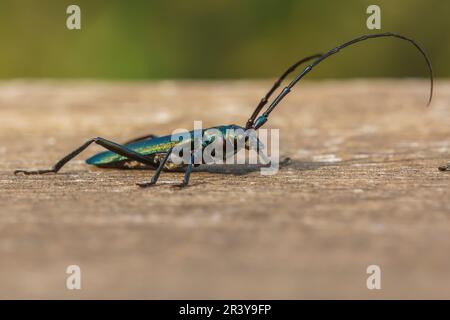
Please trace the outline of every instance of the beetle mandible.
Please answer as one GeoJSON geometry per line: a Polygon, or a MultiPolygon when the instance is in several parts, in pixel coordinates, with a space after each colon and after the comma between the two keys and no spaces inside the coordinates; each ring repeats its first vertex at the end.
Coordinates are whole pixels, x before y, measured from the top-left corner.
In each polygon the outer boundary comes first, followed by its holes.
{"type": "MultiPolygon", "coordinates": [[[[34,174],[57,173],[63,166],[93,143],[100,145],[109,150],[98,154],[86,160],[87,164],[103,167],[123,167],[132,160],[155,169],[156,171],[150,181],[137,184],[142,188],[155,185],[163,169],[170,170],[185,168],[184,181],[178,186],[183,187],[188,185],[193,165],[194,149],[191,148],[190,160],[186,163],[176,164],[171,161],[170,156],[174,148],[179,142],[173,141],[171,135],[162,136],[148,135],[121,144],[99,137],[91,139],[58,161],[51,169],[30,171],[24,170],[15,170],[15,174],[22,173],[27,175],[34,174]]],[[[297,62],[286,70],[267,93],[260,101],[244,127],[233,125],[222,125],[203,130],[216,129],[218,133],[216,137],[203,142],[202,149],[206,148],[213,140],[226,137],[236,144],[241,145],[248,149],[257,149],[260,145],[257,137],[249,138],[241,134],[233,134],[238,129],[246,130],[251,129],[257,130],[266,123],[270,114],[300,80],[322,61],[338,52],[342,49],[365,40],[386,37],[392,37],[409,42],[419,50],[427,63],[431,85],[428,106],[431,102],[433,93],[433,74],[431,62],[424,50],[414,40],[399,34],[388,32],[376,34],[364,35],[344,43],[330,50],[324,54],[318,54],[307,57],[297,62]],[[282,81],[300,65],[313,59],[313,62],[305,67],[275,98],[263,114],[259,115],[263,108],[277,88],[281,85],[282,81]]],[[[190,139],[181,143],[193,144],[194,131],[189,131],[190,139]]],[[[234,150],[235,153],[241,150],[234,150]]]]}

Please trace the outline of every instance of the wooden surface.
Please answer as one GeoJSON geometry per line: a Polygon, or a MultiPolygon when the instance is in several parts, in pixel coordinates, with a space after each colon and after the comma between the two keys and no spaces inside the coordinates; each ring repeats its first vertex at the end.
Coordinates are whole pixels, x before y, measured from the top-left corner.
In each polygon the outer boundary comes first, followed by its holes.
{"type": "Polygon", "coordinates": [[[170,186],[182,179],[182,173],[162,173],[161,186],[146,190],[139,189],[134,183],[150,179],[152,172],[137,170],[120,171],[95,169],[84,164],[82,160],[102,149],[95,145],[56,175],[38,176],[15,176],[11,173],[18,168],[47,168],[68,152],[90,138],[100,136],[120,142],[146,133],[167,134],[176,128],[192,128],[194,120],[203,120],[205,126],[234,123],[243,125],[270,82],[157,82],[151,83],[18,81],[2,82],[0,88],[0,298],[450,298],[450,172],[440,172],[437,168],[450,160],[450,82],[438,81],[432,107],[426,108],[428,82],[419,80],[303,82],[272,115],[267,127],[280,128],[281,156],[293,159],[277,175],[268,177],[242,167],[221,169],[205,168],[193,173],[191,187],[180,191],[170,186]],[[82,271],[82,291],[66,290],[66,266],[78,264],[82,271]],[[382,273],[382,289],[371,291],[366,288],[366,267],[372,264],[380,265],[382,273]]]}

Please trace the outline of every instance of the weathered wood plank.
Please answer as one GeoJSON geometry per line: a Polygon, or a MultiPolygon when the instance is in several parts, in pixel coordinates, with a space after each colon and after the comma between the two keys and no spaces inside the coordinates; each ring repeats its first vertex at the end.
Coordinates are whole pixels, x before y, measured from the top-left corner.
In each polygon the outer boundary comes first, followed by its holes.
{"type": "Polygon", "coordinates": [[[194,120],[203,120],[205,126],[234,123],[243,125],[269,84],[265,82],[176,82],[130,83],[16,81],[0,83],[0,297],[167,298],[337,298],[358,297],[449,298],[450,257],[450,174],[436,169],[450,160],[450,82],[437,82],[435,100],[430,108],[426,108],[428,84],[425,80],[306,82],[290,95],[279,109],[272,114],[269,127],[280,128],[281,155],[293,159],[276,176],[265,176],[238,168],[212,169],[193,173],[191,188],[179,191],[170,187],[182,179],[182,173],[162,173],[162,187],[140,190],[134,183],[149,179],[152,172],[101,170],[86,166],[81,160],[101,149],[95,146],[56,176],[12,176],[13,169],[49,167],[60,157],[89,138],[96,136],[122,141],[148,133],[165,134],[176,128],[192,128],[194,120]],[[76,263],[82,267],[83,290],[76,292],[65,290],[65,267],[76,263]],[[382,267],[382,291],[374,292],[366,289],[366,267],[372,263],[382,267]]]}

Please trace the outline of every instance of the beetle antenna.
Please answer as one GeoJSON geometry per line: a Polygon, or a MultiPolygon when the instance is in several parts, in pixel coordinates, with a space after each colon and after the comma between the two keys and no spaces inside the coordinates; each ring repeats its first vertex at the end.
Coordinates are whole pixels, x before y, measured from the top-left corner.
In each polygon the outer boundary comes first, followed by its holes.
{"type": "Polygon", "coordinates": [[[267,120],[269,115],[284,97],[288,94],[298,81],[299,81],[317,65],[324,60],[330,56],[338,52],[342,49],[349,46],[368,39],[386,37],[393,37],[401,39],[409,42],[415,46],[420,52],[424,58],[427,64],[429,73],[430,81],[430,93],[428,103],[427,105],[430,105],[432,99],[433,93],[433,72],[431,62],[427,55],[423,49],[418,43],[411,39],[401,35],[388,32],[386,33],[368,35],[364,35],[354,39],[334,48],[324,54],[316,60],[310,65],[307,66],[296,78],[292,80],[290,84],[284,88],[281,92],[274,100],[265,112],[261,116],[257,118],[253,126],[255,130],[261,127],[267,120]]]}
{"type": "Polygon", "coordinates": [[[281,85],[282,81],[300,65],[310,60],[318,58],[322,56],[322,54],[314,54],[316,55],[309,56],[298,61],[287,69],[273,85],[272,87],[260,101],[253,113],[246,123],[246,130],[252,127],[256,118],[264,106],[267,104],[268,100],[277,88],[281,85]]]}

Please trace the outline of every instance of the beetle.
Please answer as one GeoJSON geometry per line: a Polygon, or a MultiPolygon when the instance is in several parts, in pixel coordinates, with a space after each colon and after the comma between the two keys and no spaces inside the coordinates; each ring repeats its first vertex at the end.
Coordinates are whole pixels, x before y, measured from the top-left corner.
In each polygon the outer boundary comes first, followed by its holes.
{"type": "MultiPolygon", "coordinates": [[[[188,185],[194,161],[194,131],[189,131],[189,138],[182,142],[173,141],[172,135],[160,136],[150,135],[131,140],[123,144],[119,144],[101,137],[94,138],[89,140],[57,162],[51,169],[43,170],[15,170],[15,174],[22,173],[27,175],[36,174],[57,173],[63,166],[94,142],[108,150],[95,155],[85,161],[89,164],[99,167],[106,167],[125,168],[132,161],[157,169],[150,181],[136,184],[143,188],[155,185],[163,169],[170,170],[185,169],[184,181],[178,186],[183,187],[188,185]],[[170,157],[174,148],[180,143],[187,143],[191,146],[190,150],[189,161],[178,164],[174,163],[170,157]]],[[[392,37],[409,42],[420,51],[427,64],[430,80],[430,91],[428,105],[432,102],[433,90],[433,72],[431,62],[424,50],[414,40],[399,34],[388,32],[376,34],[363,35],[335,47],[324,54],[316,54],[302,59],[291,66],[284,72],[260,101],[248,120],[245,126],[231,125],[223,125],[203,130],[216,129],[217,134],[203,141],[201,146],[202,150],[215,140],[223,137],[236,144],[243,142],[243,144],[238,144],[248,149],[258,150],[260,143],[256,137],[250,138],[244,135],[235,133],[238,129],[247,130],[251,129],[257,130],[266,123],[270,114],[298,82],[316,66],[329,57],[337,53],[342,49],[365,40],[386,37],[392,37]],[[306,66],[275,98],[264,112],[259,115],[269,99],[285,78],[302,64],[312,60],[312,63],[306,66]]],[[[234,153],[241,150],[235,148],[234,153]]]]}

